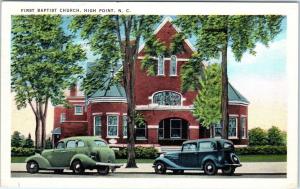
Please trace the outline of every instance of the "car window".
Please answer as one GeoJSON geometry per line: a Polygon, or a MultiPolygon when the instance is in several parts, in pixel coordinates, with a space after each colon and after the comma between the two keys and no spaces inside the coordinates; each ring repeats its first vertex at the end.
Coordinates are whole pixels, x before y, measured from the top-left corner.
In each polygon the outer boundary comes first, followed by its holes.
{"type": "Polygon", "coordinates": [[[206,142],[200,142],[199,145],[199,150],[200,152],[203,151],[201,152],[206,151],[212,151],[217,149],[216,146],[217,145],[213,142],[209,142],[210,141],[206,142]]]}
{"type": "Polygon", "coordinates": [[[188,144],[184,144],[183,147],[182,151],[185,152],[192,152],[196,151],[197,147],[197,144],[195,143],[186,143],[188,144]]]}
{"type": "Polygon", "coordinates": [[[75,148],[76,146],[76,142],[73,140],[71,140],[67,142],[66,148],[75,148]]]}
{"type": "Polygon", "coordinates": [[[78,141],[77,142],[77,147],[84,147],[84,142],[80,140],[78,141]]]}
{"type": "Polygon", "coordinates": [[[56,148],[59,149],[63,149],[64,147],[64,142],[60,142],[58,143],[56,148]]]}
{"type": "Polygon", "coordinates": [[[233,145],[231,143],[225,142],[224,145],[224,149],[229,149],[233,148],[233,145]]]}
{"type": "Polygon", "coordinates": [[[101,146],[99,147],[103,146],[107,146],[107,144],[103,141],[99,140],[95,140],[94,142],[96,146],[101,146]]]}

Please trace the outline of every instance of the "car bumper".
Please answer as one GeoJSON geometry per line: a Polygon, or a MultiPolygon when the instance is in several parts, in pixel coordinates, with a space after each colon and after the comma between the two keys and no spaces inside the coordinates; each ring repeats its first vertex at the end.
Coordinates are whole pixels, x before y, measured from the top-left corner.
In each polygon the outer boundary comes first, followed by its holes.
{"type": "Polygon", "coordinates": [[[228,166],[241,167],[243,165],[241,164],[224,164],[224,166],[228,166]]]}
{"type": "Polygon", "coordinates": [[[114,168],[119,168],[124,165],[122,164],[110,163],[100,162],[96,162],[96,166],[109,166],[111,168],[116,169],[114,168]]]}

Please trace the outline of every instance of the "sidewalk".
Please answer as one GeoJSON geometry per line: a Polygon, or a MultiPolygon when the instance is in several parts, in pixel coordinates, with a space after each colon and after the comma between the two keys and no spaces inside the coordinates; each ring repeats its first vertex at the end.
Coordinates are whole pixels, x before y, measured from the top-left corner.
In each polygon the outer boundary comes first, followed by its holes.
{"type": "MultiPolygon", "coordinates": [[[[242,163],[242,167],[237,168],[235,173],[286,173],[286,162],[250,162],[248,163],[242,163]]],[[[138,168],[125,168],[125,164],[120,168],[116,170],[116,172],[129,173],[153,173],[154,169],[152,168],[152,164],[148,163],[140,163],[139,165],[138,163],[138,168]]],[[[16,172],[22,172],[26,171],[26,164],[24,163],[12,163],[11,166],[11,171],[16,172]]],[[[188,172],[190,171],[185,171],[188,172]]]]}

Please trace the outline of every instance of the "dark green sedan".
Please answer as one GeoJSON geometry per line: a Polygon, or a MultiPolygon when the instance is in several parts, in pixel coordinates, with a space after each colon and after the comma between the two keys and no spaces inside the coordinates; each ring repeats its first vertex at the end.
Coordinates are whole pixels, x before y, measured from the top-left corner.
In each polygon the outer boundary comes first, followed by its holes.
{"type": "Polygon", "coordinates": [[[241,166],[238,156],[234,153],[234,146],[231,141],[222,139],[211,138],[209,139],[205,139],[193,140],[184,142],[182,146],[181,151],[175,152],[170,152],[162,154],[155,160],[153,166],[156,173],[160,174],[164,174],[167,170],[171,170],[175,173],[182,173],[186,170],[204,170],[204,173],[208,175],[213,175],[217,174],[219,168],[222,170],[223,174],[229,175],[233,175],[236,168],[241,166]]]}
{"type": "Polygon", "coordinates": [[[26,164],[26,168],[28,173],[36,173],[40,170],[53,170],[57,173],[62,173],[64,169],[71,169],[74,173],[79,174],[83,174],[86,169],[97,169],[98,173],[104,175],[108,174],[111,169],[112,173],[116,168],[122,167],[122,164],[115,164],[115,155],[114,151],[110,148],[104,140],[98,137],[88,136],[80,136],[78,137],[72,137],[63,139],[58,142],[55,149],[45,150],[40,154],[36,154],[30,157],[25,160],[26,164]]]}

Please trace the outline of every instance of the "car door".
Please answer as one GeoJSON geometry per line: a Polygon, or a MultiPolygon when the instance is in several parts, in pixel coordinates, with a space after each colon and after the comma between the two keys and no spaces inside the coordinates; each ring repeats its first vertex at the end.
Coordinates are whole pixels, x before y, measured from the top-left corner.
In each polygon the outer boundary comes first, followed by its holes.
{"type": "Polygon", "coordinates": [[[77,146],[77,141],[75,140],[68,140],[66,144],[66,151],[64,155],[65,155],[63,160],[66,165],[66,166],[70,165],[70,162],[72,158],[77,152],[78,151],[77,146]]]}
{"type": "Polygon", "coordinates": [[[183,144],[181,153],[180,154],[180,158],[181,166],[186,167],[197,167],[199,166],[197,144],[196,142],[191,142],[193,143],[187,143],[183,144]]]}
{"type": "Polygon", "coordinates": [[[201,141],[203,142],[199,142],[198,147],[199,154],[198,152],[198,154],[199,162],[203,162],[201,161],[208,156],[215,157],[217,160],[218,155],[217,144],[213,141],[201,141]]]}
{"type": "Polygon", "coordinates": [[[65,167],[66,165],[65,157],[67,152],[66,151],[65,145],[64,141],[60,141],[57,145],[56,150],[55,148],[51,154],[49,154],[47,158],[50,163],[53,167],[65,167]]]}

